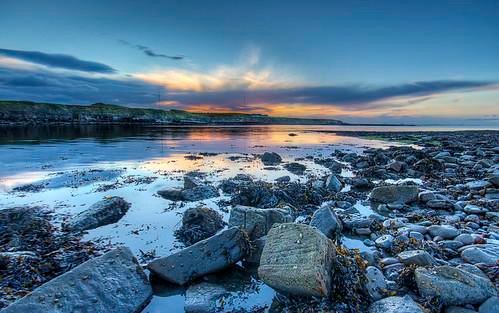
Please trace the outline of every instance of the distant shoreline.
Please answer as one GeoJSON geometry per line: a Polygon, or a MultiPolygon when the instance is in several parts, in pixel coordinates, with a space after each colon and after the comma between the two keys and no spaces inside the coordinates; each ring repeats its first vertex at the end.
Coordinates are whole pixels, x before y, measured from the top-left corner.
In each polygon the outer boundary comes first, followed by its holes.
{"type": "Polygon", "coordinates": [[[340,120],[328,119],[314,119],[298,118],[276,117],[260,114],[228,113],[200,113],[177,110],[166,110],[147,108],[131,108],[122,106],[98,103],[87,106],[79,105],[69,105],[46,103],[38,103],[26,101],[0,101],[0,124],[7,125],[123,125],[165,126],[174,125],[184,126],[191,125],[319,125],[348,125],[340,120]]]}

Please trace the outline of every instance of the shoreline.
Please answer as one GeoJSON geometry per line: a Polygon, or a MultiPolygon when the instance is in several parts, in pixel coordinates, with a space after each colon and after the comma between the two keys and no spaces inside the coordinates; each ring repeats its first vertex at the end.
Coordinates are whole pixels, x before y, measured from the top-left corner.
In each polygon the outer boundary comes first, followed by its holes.
{"type": "MultiPolygon", "coordinates": [[[[156,260],[167,260],[178,252],[192,251],[198,238],[219,242],[216,236],[224,233],[218,214],[227,214],[223,222],[246,229],[251,245],[257,247],[262,234],[246,227],[247,216],[273,211],[271,219],[277,223],[287,222],[305,233],[303,244],[325,244],[324,235],[334,244],[336,257],[331,260],[333,267],[323,269],[331,278],[329,296],[313,300],[300,292],[308,285],[294,277],[290,291],[298,293],[291,297],[281,293],[271,303],[275,310],[330,309],[345,312],[364,312],[371,303],[389,299],[405,304],[422,306],[433,312],[447,306],[464,304],[478,309],[499,283],[493,276],[498,267],[492,262],[499,248],[497,165],[499,158],[499,137],[496,131],[462,131],[458,132],[376,133],[383,140],[412,138],[418,149],[405,145],[380,148],[362,148],[361,152],[341,151],[333,147],[313,157],[292,157],[293,151],[286,160],[272,153],[246,154],[243,159],[235,159],[235,168],[243,168],[248,164],[263,166],[264,171],[285,171],[302,179],[298,181],[282,177],[267,182],[253,175],[254,169],[226,179],[213,180],[220,168],[216,167],[205,173],[195,171],[194,163],[206,160],[208,165],[217,160],[217,154],[184,152],[184,166],[194,171],[188,173],[174,166],[181,186],[166,186],[162,180],[174,173],[165,171],[159,175],[158,190],[147,188],[153,186],[154,177],[131,176],[125,172],[84,170],[60,173],[43,181],[12,190],[8,195],[23,197],[60,188],[61,175],[66,175],[75,201],[79,199],[80,177],[85,182],[100,179],[92,189],[105,195],[119,192],[123,200],[131,203],[140,197],[147,202],[159,201],[162,207],[168,206],[169,216],[184,215],[171,221],[172,227],[160,223],[176,236],[174,243],[179,246],[172,252],[162,250],[156,253],[146,250],[137,255],[143,264],[151,264],[156,260]],[[201,207],[211,199],[217,199],[209,209],[197,211],[195,215],[217,222],[204,224],[202,219],[189,220],[189,210],[201,207]],[[459,288],[459,298],[451,287],[461,282],[451,279],[458,274],[464,286],[476,284],[473,291],[483,297],[475,301],[468,289],[459,288]],[[426,289],[420,277],[427,274],[440,289],[426,289]],[[139,184],[133,195],[125,188],[139,184]],[[353,240],[361,250],[346,245],[353,240]],[[326,172],[314,170],[312,164],[319,166],[326,172]],[[434,269],[442,270],[442,275],[432,273],[434,269]],[[447,298],[444,303],[438,302],[444,294],[447,298]],[[244,221],[237,219],[238,214],[244,214],[244,221]],[[347,169],[352,175],[341,175],[347,169]],[[217,225],[214,230],[206,225],[217,225]]],[[[250,276],[237,275],[231,276],[229,285],[214,272],[189,281],[185,287],[171,287],[173,293],[185,296],[185,301],[203,301],[196,289],[212,291],[224,289],[230,299],[241,299],[240,290],[252,290],[259,286],[272,286],[276,292],[288,291],[258,267],[271,265],[274,258],[251,259],[252,254],[241,256],[242,266],[226,266],[229,274],[237,272],[250,276]],[[240,284],[236,292],[230,294],[234,284],[240,284]],[[210,286],[203,285],[205,278],[210,282],[210,286]]],[[[72,250],[95,249],[70,262],[71,268],[111,248],[93,248],[94,240],[81,242],[76,236],[72,250]]],[[[280,252],[283,244],[293,248],[294,241],[279,243],[286,239],[268,233],[263,248],[268,244],[280,252]]],[[[25,253],[26,247],[17,247],[24,253],[22,266],[38,266],[36,257],[40,252],[25,253]]],[[[79,213],[66,215],[64,222],[68,225],[81,225],[79,213]]],[[[59,269],[59,259],[68,260],[66,250],[56,251],[52,260],[59,269]]],[[[165,306],[160,295],[155,295],[149,306],[151,310],[165,306]]],[[[106,197],[99,205],[88,203],[79,210],[85,212],[90,204],[93,209],[112,204],[106,197]]],[[[130,207],[119,200],[120,205],[130,211],[124,216],[145,209],[134,204],[130,207]]],[[[18,255],[7,255],[13,266],[19,266],[18,255]]],[[[151,274],[150,280],[154,288],[163,285],[151,274]]],[[[24,294],[16,293],[2,304],[6,305],[24,294]]],[[[279,274],[283,281],[294,271],[289,269],[279,274]]],[[[126,229],[140,239],[143,231],[126,229]]],[[[353,135],[372,136],[369,132],[348,132],[353,135]]],[[[15,272],[6,272],[6,282],[10,282],[15,272]]],[[[258,311],[270,308],[268,304],[259,304],[258,311]]],[[[63,234],[79,236],[68,228],[63,234]]],[[[232,156],[220,154],[219,159],[228,160],[232,156]]],[[[23,226],[14,223],[4,228],[9,233],[9,227],[23,226]]],[[[300,257],[300,249],[290,251],[300,257]]],[[[220,302],[212,299],[205,306],[220,302]]],[[[58,275],[65,271],[60,269],[52,273],[58,275]]],[[[286,259],[286,255],[275,255],[279,259],[286,259]]],[[[121,222],[109,223],[110,228],[121,222]]],[[[213,246],[212,256],[218,252],[213,246]]],[[[222,311],[230,307],[216,307],[222,311]]],[[[164,242],[164,232],[159,241],[164,242]]]]}

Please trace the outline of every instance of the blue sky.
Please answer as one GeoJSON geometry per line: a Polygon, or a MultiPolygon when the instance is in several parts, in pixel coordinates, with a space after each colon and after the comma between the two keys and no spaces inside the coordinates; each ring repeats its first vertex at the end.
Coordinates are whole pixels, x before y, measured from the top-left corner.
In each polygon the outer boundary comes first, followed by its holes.
{"type": "Polygon", "coordinates": [[[499,1],[493,1],[311,1],[120,1],[17,1],[3,0],[0,5],[0,98],[87,104],[99,101],[131,105],[209,111],[240,111],[292,116],[335,117],[350,121],[374,121],[440,122],[475,120],[496,121],[499,114],[499,1]],[[157,102],[157,92],[161,93],[161,103],[157,102]]]}

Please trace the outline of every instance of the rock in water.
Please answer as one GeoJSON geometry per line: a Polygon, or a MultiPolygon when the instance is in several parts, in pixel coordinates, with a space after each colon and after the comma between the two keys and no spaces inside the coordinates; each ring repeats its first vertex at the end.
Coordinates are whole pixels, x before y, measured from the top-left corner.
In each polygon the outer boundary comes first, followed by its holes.
{"type": "Polygon", "coordinates": [[[421,307],[408,296],[402,297],[392,296],[375,302],[370,305],[369,309],[369,313],[424,313],[421,307]]]}
{"type": "Polygon", "coordinates": [[[121,219],[125,215],[131,205],[120,197],[110,197],[94,204],[84,211],[80,213],[66,223],[64,224],[64,228],[71,231],[81,231],[93,229],[102,226],[115,223],[121,219]]]}
{"type": "Polygon", "coordinates": [[[313,226],[317,228],[324,234],[329,238],[334,239],[340,234],[342,229],[342,225],[340,221],[334,212],[330,208],[325,206],[315,211],[310,222],[310,226],[313,226]]]}
{"type": "Polygon", "coordinates": [[[282,159],[280,155],[274,152],[264,152],[260,157],[261,160],[264,165],[268,166],[277,165],[281,163],[282,161],[282,159]]]}
{"type": "Polygon", "coordinates": [[[297,295],[326,297],[329,295],[331,286],[331,267],[335,257],[335,247],[332,241],[314,227],[302,224],[284,223],[286,224],[277,224],[272,227],[267,236],[267,240],[263,250],[258,271],[259,277],[268,285],[278,290],[291,294],[297,295]]]}
{"type": "Polygon", "coordinates": [[[240,227],[253,239],[261,237],[267,234],[273,224],[291,222],[292,218],[286,210],[280,209],[261,209],[252,207],[237,205],[230,211],[229,227],[237,226],[240,227]]]}
{"type": "Polygon", "coordinates": [[[209,238],[201,241],[172,255],[152,261],[148,266],[150,270],[161,278],[176,284],[182,285],[194,279],[210,273],[219,271],[243,259],[247,254],[249,250],[249,243],[246,235],[243,231],[236,227],[232,227],[209,238]]]}
{"type": "Polygon", "coordinates": [[[492,296],[496,295],[496,290],[492,283],[488,278],[481,276],[452,267],[448,266],[441,266],[431,269],[417,268],[415,272],[415,278],[419,291],[422,296],[439,298],[443,305],[453,305],[480,304],[492,296]]]}
{"type": "Polygon", "coordinates": [[[329,175],[326,180],[325,184],[326,188],[327,189],[334,192],[339,192],[342,188],[342,184],[339,180],[335,175],[329,175]]]}
{"type": "Polygon", "coordinates": [[[119,247],[99,257],[90,260],[40,286],[31,293],[15,302],[1,312],[4,313],[55,313],[78,312],[90,312],[101,313],[116,312],[129,313],[140,312],[152,297],[152,290],[146,275],[129,249],[125,247],[119,247]]]}
{"type": "Polygon", "coordinates": [[[221,299],[227,292],[223,287],[212,283],[203,282],[189,287],[186,292],[185,297],[184,309],[186,313],[205,313],[218,312],[222,309],[218,302],[221,300],[221,299]]]}
{"type": "Polygon", "coordinates": [[[158,191],[157,194],[163,198],[172,201],[183,201],[182,190],[178,189],[164,189],[158,191]]]}
{"type": "Polygon", "coordinates": [[[371,193],[370,199],[377,202],[386,203],[401,203],[405,204],[418,200],[419,188],[416,186],[401,186],[393,185],[391,186],[383,186],[374,188],[371,193]]]}
{"type": "Polygon", "coordinates": [[[200,185],[193,188],[181,190],[181,198],[186,201],[198,201],[216,197],[220,196],[220,195],[216,188],[212,186],[206,185],[200,185]]]}
{"type": "Polygon", "coordinates": [[[216,211],[207,207],[194,207],[186,210],[183,215],[181,228],[174,233],[183,243],[190,245],[214,235],[221,229],[223,228],[225,224],[221,215],[216,211]]]}
{"type": "Polygon", "coordinates": [[[303,175],[306,169],[306,166],[302,164],[294,162],[293,163],[289,163],[284,165],[284,168],[288,170],[290,172],[296,175],[303,175]]]}

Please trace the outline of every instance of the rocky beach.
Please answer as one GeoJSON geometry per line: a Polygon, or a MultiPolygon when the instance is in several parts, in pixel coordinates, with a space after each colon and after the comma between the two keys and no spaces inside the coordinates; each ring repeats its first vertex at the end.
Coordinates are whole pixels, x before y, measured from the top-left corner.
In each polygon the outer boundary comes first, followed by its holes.
{"type": "MultiPolygon", "coordinates": [[[[499,131],[383,131],[282,128],[278,132],[262,133],[254,143],[241,149],[231,133],[218,133],[195,147],[190,141],[182,147],[174,140],[161,138],[161,146],[146,141],[146,146],[130,141],[136,149],[156,156],[132,161],[133,156],[110,158],[119,166],[95,166],[100,160],[91,159],[92,166],[83,166],[85,151],[81,150],[78,165],[61,169],[47,158],[28,169],[33,175],[20,175],[13,166],[7,169],[0,198],[0,306],[3,312],[113,312],[322,312],[418,313],[422,312],[469,313],[496,313],[499,307],[499,131]],[[160,153],[176,147],[178,152],[162,159],[160,153]],[[215,149],[208,142],[226,139],[215,149]]],[[[21,153],[25,146],[11,144],[3,152],[21,153]]],[[[46,150],[59,143],[44,139],[40,143],[46,150]]],[[[86,138],[80,145],[89,144],[86,138]]]]}

